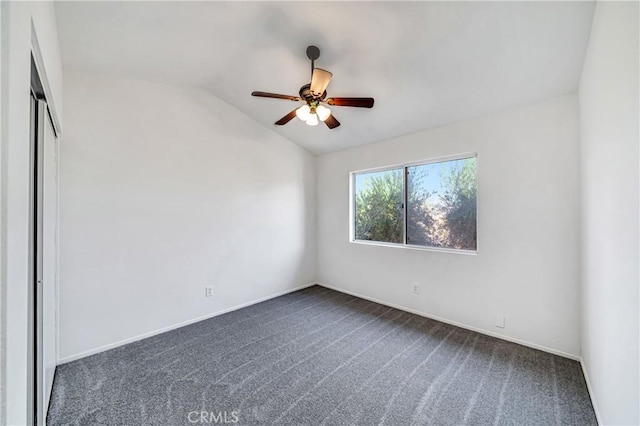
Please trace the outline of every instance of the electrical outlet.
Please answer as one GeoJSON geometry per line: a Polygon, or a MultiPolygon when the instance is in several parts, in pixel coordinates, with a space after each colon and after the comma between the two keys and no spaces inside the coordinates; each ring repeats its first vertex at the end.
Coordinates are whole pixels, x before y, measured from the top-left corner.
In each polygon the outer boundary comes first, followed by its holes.
{"type": "Polygon", "coordinates": [[[419,285],[414,283],[412,286],[413,286],[413,292],[414,294],[418,294],[420,293],[420,289],[419,285]]]}
{"type": "Polygon", "coordinates": [[[212,297],[214,293],[214,287],[211,285],[207,285],[209,286],[205,286],[205,297],[212,297]]]}
{"type": "Polygon", "coordinates": [[[496,316],[496,327],[501,328],[505,328],[505,317],[501,315],[497,315],[499,316],[496,316]]]}

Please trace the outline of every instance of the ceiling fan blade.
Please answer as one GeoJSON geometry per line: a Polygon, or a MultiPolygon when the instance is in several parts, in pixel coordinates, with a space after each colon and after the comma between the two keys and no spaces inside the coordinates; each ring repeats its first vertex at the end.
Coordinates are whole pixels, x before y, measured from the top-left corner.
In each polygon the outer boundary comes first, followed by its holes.
{"type": "Polygon", "coordinates": [[[325,101],[330,105],[338,106],[362,107],[363,108],[372,108],[374,104],[374,98],[367,98],[345,97],[336,97],[334,98],[330,98],[325,101]]]}
{"type": "Polygon", "coordinates": [[[294,101],[299,101],[302,99],[301,98],[293,96],[272,93],[259,91],[255,91],[251,94],[252,96],[261,97],[272,98],[289,100],[294,101]]]}
{"type": "Polygon", "coordinates": [[[276,125],[283,125],[287,123],[296,116],[296,114],[297,108],[296,108],[286,115],[279,120],[274,123],[276,125]]]}
{"type": "Polygon", "coordinates": [[[331,114],[324,122],[330,129],[333,129],[339,126],[340,126],[341,123],[331,114]]]}
{"type": "Polygon", "coordinates": [[[332,73],[328,71],[318,68],[314,68],[313,70],[310,88],[312,95],[317,96],[322,96],[326,89],[332,77],[332,73]]]}

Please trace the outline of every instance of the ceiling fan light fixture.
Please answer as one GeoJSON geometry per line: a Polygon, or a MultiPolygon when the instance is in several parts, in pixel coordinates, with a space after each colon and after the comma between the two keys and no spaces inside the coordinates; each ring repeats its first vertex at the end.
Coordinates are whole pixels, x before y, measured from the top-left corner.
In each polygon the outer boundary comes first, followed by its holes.
{"type": "Polygon", "coordinates": [[[319,123],[318,118],[319,117],[315,114],[310,114],[309,118],[306,120],[306,124],[311,126],[315,126],[319,123]]]}
{"type": "Polygon", "coordinates": [[[315,126],[322,122],[330,129],[334,129],[341,125],[332,112],[325,104],[332,106],[346,107],[373,108],[374,98],[354,97],[333,97],[327,98],[326,90],[332,78],[332,72],[315,67],[314,61],[320,57],[320,51],[317,46],[307,46],[307,56],[311,61],[311,82],[302,86],[299,91],[299,96],[294,96],[258,91],[251,92],[251,96],[288,100],[297,102],[302,101],[303,105],[293,109],[273,124],[280,126],[287,124],[296,116],[310,126],[315,126]]]}
{"type": "Polygon", "coordinates": [[[305,104],[296,110],[296,116],[303,121],[307,121],[311,115],[310,106],[305,104]]]}
{"type": "Polygon", "coordinates": [[[318,105],[316,108],[316,113],[318,117],[319,120],[323,122],[326,121],[331,114],[331,110],[329,108],[325,107],[322,105],[318,105]]]}

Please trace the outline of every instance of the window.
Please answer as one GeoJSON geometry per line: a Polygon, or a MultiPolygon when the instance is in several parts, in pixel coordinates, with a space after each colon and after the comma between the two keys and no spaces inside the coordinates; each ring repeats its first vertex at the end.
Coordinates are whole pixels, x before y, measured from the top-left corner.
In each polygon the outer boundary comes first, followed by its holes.
{"type": "Polygon", "coordinates": [[[354,175],[355,185],[355,239],[373,241],[395,243],[404,243],[404,223],[403,214],[404,194],[403,169],[392,169],[392,170],[364,173],[354,175]]]}
{"type": "Polygon", "coordinates": [[[425,247],[476,251],[477,245],[476,198],[477,194],[476,171],[476,155],[452,158],[372,171],[352,173],[353,197],[353,241],[367,241],[425,247]]]}

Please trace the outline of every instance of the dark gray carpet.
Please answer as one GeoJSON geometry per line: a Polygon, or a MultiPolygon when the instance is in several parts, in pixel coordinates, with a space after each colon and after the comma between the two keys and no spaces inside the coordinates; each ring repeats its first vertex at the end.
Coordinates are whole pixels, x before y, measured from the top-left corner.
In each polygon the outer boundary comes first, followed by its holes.
{"type": "Polygon", "coordinates": [[[178,425],[211,424],[367,425],[436,425],[595,425],[596,421],[580,367],[577,362],[421,317],[316,286],[57,367],[48,425],[178,425]]]}

